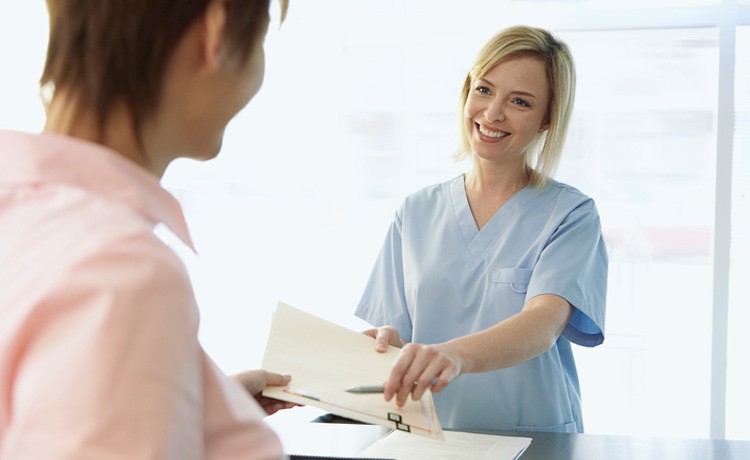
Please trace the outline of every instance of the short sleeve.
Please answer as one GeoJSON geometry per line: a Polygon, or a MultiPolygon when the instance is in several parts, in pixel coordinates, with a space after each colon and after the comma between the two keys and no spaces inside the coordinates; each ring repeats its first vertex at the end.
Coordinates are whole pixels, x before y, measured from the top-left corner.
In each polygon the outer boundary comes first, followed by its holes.
{"type": "Polygon", "coordinates": [[[376,327],[387,325],[394,326],[399,332],[401,338],[410,342],[412,335],[412,323],[408,313],[407,305],[404,290],[404,275],[401,225],[402,206],[396,214],[389,228],[384,242],[374,265],[360,301],[355,311],[355,315],[376,327]]]}
{"type": "Polygon", "coordinates": [[[0,457],[19,459],[102,459],[166,458],[203,459],[203,446],[200,348],[197,341],[198,318],[193,295],[186,273],[175,255],[154,238],[143,235],[110,242],[108,247],[75,261],[49,284],[23,324],[17,338],[24,345],[16,348],[17,367],[10,378],[12,391],[11,423],[5,431],[0,457]]]}
{"type": "Polygon", "coordinates": [[[601,230],[600,220],[593,200],[588,199],[573,209],[562,221],[541,253],[533,272],[527,291],[527,299],[543,294],[554,294],[565,298],[575,309],[571,319],[563,331],[563,336],[572,342],[585,346],[595,346],[603,343],[606,300],[608,258],[601,230]]]}

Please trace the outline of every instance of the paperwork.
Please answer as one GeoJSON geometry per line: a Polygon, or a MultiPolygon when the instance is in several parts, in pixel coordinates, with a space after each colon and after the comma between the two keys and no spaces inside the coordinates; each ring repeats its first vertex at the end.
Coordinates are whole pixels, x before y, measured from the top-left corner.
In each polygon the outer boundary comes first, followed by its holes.
{"type": "Polygon", "coordinates": [[[440,460],[473,459],[511,460],[519,458],[533,440],[527,437],[503,436],[453,431],[444,431],[444,442],[421,437],[407,436],[403,432],[393,431],[358,454],[359,457],[385,457],[408,460],[440,460]]]}
{"type": "Polygon", "coordinates": [[[432,438],[443,439],[443,432],[437,417],[431,392],[427,391],[419,401],[408,400],[404,406],[399,408],[393,398],[390,403],[385,401],[382,394],[355,394],[344,391],[349,387],[361,385],[379,385],[385,381],[399,352],[398,348],[392,347],[385,353],[376,353],[373,347],[374,339],[279,302],[273,318],[262,366],[264,370],[292,375],[292,381],[288,387],[268,387],[263,392],[264,396],[320,408],[341,416],[368,423],[376,424],[432,438]]]}

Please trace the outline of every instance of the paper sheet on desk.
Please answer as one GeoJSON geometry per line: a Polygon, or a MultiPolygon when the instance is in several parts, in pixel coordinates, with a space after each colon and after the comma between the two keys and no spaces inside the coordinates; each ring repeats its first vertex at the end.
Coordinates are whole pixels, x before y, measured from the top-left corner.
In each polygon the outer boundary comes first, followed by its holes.
{"type": "Polygon", "coordinates": [[[279,302],[273,318],[262,366],[264,370],[292,375],[292,381],[289,387],[268,387],[263,392],[264,396],[320,408],[341,416],[368,423],[376,424],[433,438],[442,439],[443,432],[437,417],[431,392],[427,392],[419,401],[408,400],[404,406],[399,408],[394,399],[390,402],[385,401],[382,394],[354,394],[344,391],[351,386],[381,384],[385,381],[400,350],[391,346],[386,353],[376,353],[373,347],[374,339],[279,302]]]}
{"type": "Polygon", "coordinates": [[[490,459],[495,460],[507,459],[511,460],[519,458],[533,440],[527,437],[502,436],[453,431],[444,431],[444,441],[436,441],[432,439],[410,436],[406,436],[401,432],[394,431],[376,442],[357,455],[359,457],[390,457],[399,459],[418,460],[490,459]]]}

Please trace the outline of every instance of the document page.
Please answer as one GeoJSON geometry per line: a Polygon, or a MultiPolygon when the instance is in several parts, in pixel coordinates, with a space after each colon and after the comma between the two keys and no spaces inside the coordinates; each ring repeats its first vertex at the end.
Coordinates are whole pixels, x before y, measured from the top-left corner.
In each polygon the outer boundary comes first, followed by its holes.
{"type": "Polygon", "coordinates": [[[473,459],[511,460],[519,458],[533,440],[527,437],[502,436],[453,431],[444,431],[444,442],[423,437],[408,436],[401,432],[393,431],[361,452],[357,457],[382,457],[395,458],[401,460],[440,460],[473,459]]]}
{"type": "Polygon", "coordinates": [[[399,348],[391,347],[385,354],[374,351],[374,339],[359,332],[353,331],[280,302],[275,311],[263,361],[262,368],[268,371],[292,375],[292,380],[288,387],[268,387],[262,392],[265,396],[324,409],[334,414],[403,431],[440,439],[443,433],[437,417],[431,392],[427,392],[419,401],[408,400],[404,407],[398,407],[394,398],[389,402],[385,401],[382,393],[368,394],[348,393],[346,389],[354,386],[371,385],[383,385],[399,352],[399,348]]]}

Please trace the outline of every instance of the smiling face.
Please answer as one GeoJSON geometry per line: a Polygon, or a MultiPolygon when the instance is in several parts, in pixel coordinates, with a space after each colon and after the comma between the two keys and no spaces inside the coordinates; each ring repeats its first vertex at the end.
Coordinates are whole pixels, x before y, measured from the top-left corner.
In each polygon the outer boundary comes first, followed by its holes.
{"type": "Polygon", "coordinates": [[[523,165],[525,152],[534,139],[548,127],[549,87],[544,63],[541,59],[530,56],[520,56],[501,62],[480,78],[472,81],[464,108],[464,120],[472,152],[477,160],[482,159],[493,163],[516,164],[523,165]]]}

